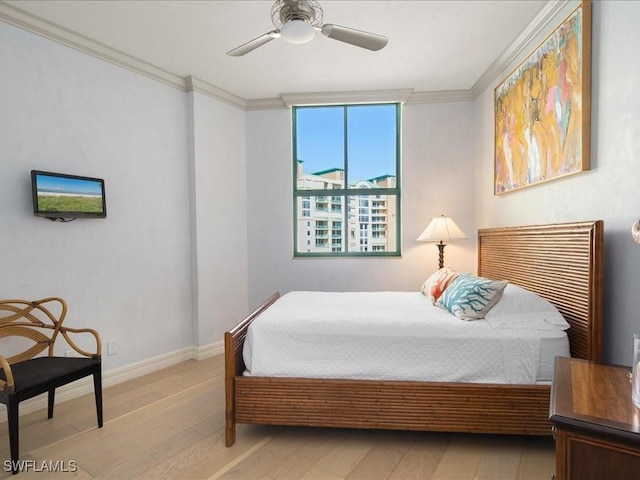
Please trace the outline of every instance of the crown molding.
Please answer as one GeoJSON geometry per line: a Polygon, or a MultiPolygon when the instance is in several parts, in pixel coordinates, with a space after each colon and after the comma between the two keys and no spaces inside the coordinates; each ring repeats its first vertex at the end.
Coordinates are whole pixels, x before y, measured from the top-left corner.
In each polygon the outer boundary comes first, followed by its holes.
{"type": "Polygon", "coordinates": [[[246,110],[265,110],[291,108],[292,106],[311,105],[324,105],[354,103],[410,102],[414,91],[410,89],[404,89],[402,90],[360,91],[326,92],[304,93],[283,93],[277,98],[254,99],[246,101],[246,110]]]}
{"type": "Polygon", "coordinates": [[[525,49],[547,28],[549,24],[571,1],[569,0],[550,0],[534,18],[530,23],[501,55],[496,59],[476,82],[471,89],[473,93],[474,98],[478,98],[486,89],[493,85],[495,81],[510,64],[520,58],[526,53],[525,49]]]}
{"type": "Polygon", "coordinates": [[[413,93],[413,89],[403,89],[401,90],[359,91],[331,92],[301,93],[282,93],[280,96],[287,107],[305,105],[360,103],[406,102],[409,97],[413,93]]]}
{"type": "Polygon", "coordinates": [[[473,101],[475,98],[471,90],[448,90],[446,91],[420,92],[413,93],[406,102],[408,104],[431,103],[458,102],[467,101],[473,101]]]}
{"type": "Polygon", "coordinates": [[[250,111],[261,110],[287,109],[288,107],[281,97],[274,98],[252,99],[246,101],[247,105],[245,109],[250,111]]]}
{"type": "Polygon", "coordinates": [[[205,81],[192,76],[187,76],[184,80],[187,92],[194,91],[201,93],[241,109],[246,110],[247,108],[247,101],[244,99],[205,81]]]}
{"type": "Polygon", "coordinates": [[[0,20],[54,41],[140,74],[186,92],[184,78],[129,55],[71,30],[60,26],[42,18],[27,12],[11,4],[0,1],[0,20]]]}
{"type": "Polygon", "coordinates": [[[414,92],[410,90],[389,90],[385,91],[354,91],[331,93],[332,92],[295,94],[281,94],[280,98],[255,99],[246,101],[246,110],[269,110],[290,108],[291,106],[329,104],[401,102],[408,104],[453,102],[470,101],[475,99],[472,90],[457,90],[426,92],[414,92]]]}

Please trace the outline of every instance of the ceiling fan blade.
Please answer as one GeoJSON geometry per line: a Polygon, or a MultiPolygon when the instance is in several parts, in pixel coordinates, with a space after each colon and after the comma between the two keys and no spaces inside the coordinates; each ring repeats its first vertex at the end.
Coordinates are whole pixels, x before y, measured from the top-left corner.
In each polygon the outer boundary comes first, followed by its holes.
{"type": "Polygon", "coordinates": [[[246,54],[263,45],[276,38],[280,38],[280,33],[278,30],[274,30],[252,40],[238,47],[227,52],[227,55],[234,56],[241,56],[246,54]]]}
{"type": "Polygon", "coordinates": [[[321,30],[321,33],[329,38],[330,38],[367,49],[375,51],[382,49],[386,45],[388,41],[387,37],[380,35],[341,26],[330,24],[324,24],[321,30]]]}

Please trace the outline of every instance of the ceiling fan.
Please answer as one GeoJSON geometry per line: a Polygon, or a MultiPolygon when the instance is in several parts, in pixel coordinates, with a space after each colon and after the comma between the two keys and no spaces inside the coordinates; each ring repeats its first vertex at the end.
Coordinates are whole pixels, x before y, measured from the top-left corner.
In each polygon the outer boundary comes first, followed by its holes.
{"type": "Polygon", "coordinates": [[[374,51],[380,50],[387,44],[388,40],[385,36],[336,25],[332,24],[323,24],[323,12],[317,0],[276,0],[271,10],[271,19],[276,29],[262,35],[226,53],[231,56],[242,56],[267,43],[274,39],[281,38],[291,43],[305,43],[313,39],[318,32],[329,38],[374,51]]]}

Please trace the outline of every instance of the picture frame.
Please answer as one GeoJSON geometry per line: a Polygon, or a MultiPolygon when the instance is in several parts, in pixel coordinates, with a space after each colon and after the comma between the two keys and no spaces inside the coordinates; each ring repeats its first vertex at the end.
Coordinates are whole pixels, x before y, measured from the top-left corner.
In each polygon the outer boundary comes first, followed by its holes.
{"type": "Polygon", "coordinates": [[[494,91],[495,124],[494,151],[494,194],[498,195],[590,169],[591,23],[591,0],[583,0],[494,91]]]}

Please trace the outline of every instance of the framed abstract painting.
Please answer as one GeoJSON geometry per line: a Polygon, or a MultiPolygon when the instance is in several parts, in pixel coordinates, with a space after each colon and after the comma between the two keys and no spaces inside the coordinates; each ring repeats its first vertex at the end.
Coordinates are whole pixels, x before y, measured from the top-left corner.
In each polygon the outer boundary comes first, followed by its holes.
{"type": "Polygon", "coordinates": [[[498,195],[557,178],[590,169],[590,102],[591,66],[591,2],[585,0],[564,20],[547,37],[495,90],[495,137],[494,194],[498,195]]]}

